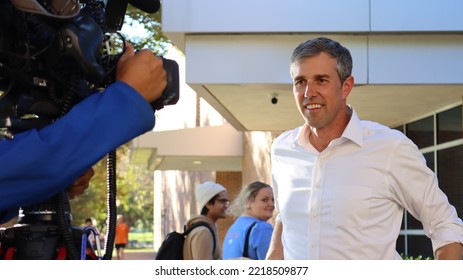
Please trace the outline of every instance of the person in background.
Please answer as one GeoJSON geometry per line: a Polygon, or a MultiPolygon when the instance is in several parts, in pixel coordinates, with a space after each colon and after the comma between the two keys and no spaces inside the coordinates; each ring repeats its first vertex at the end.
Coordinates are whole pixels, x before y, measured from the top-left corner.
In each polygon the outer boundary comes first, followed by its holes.
{"type": "Polygon", "coordinates": [[[97,240],[101,240],[98,238],[100,238],[98,229],[93,225],[93,222],[91,218],[87,218],[85,221],[85,226],[93,228],[95,230],[96,234],[92,231],[91,230],[88,234],[88,239],[92,248],[92,249],[97,250],[97,246],[96,244],[97,240]]]}
{"type": "Polygon", "coordinates": [[[195,223],[200,222],[204,222],[208,224],[209,229],[205,226],[201,226],[194,228],[186,238],[183,249],[184,260],[218,260],[222,259],[220,244],[218,239],[216,223],[218,219],[226,218],[226,211],[229,205],[229,201],[227,191],[222,185],[209,181],[197,185],[195,193],[198,205],[201,210],[200,214],[191,218],[186,222],[186,228],[188,228],[195,223]]]}
{"type": "Polygon", "coordinates": [[[271,151],[272,174],[277,214],[272,240],[266,259],[400,259],[396,246],[405,210],[422,222],[425,234],[431,239],[436,259],[462,259],[463,224],[456,211],[438,185],[437,175],[428,168],[424,157],[415,144],[401,132],[371,121],[360,120],[353,107],[347,104],[347,99],[354,86],[353,65],[349,50],[337,42],[327,38],[320,37],[303,42],[295,49],[291,58],[290,74],[293,81],[293,91],[297,107],[305,122],[302,126],[285,132],[274,141],[271,151]]]}
{"type": "Polygon", "coordinates": [[[256,181],[242,188],[237,198],[232,203],[227,212],[237,218],[229,229],[225,237],[223,244],[223,259],[234,259],[245,258],[257,260],[261,260],[265,259],[269,246],[273,230],[273,226],[267,222],[273,216],[274,210],[274,198],[272,188],[267,184],[262,182],[256,181]],[[248,245],[247,252],[243,252],[247,239],[248,245]],[[249,236],[246,235],[249,231],[249,236]]]}
{"type": "Polygon", "coordinates": [[[127,245],[128,241],[129,226],[125,223],[123,215],[119,214],[117,217],[117,222],[116,226],[115,239],[114,241],[116,250],[117,250],[117,259],[122,261],[125,257],[124,252],[125,254],[125,249],[127,245]]]}

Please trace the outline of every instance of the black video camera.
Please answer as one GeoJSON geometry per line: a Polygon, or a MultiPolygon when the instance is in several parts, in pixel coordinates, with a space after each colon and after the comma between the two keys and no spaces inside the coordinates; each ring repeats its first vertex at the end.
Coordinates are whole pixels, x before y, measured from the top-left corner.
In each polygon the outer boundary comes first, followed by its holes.
{"type": "MultiPolygon", "coordinates": [[[[116,31],[121,28],[127,5],[127,0],[0,0],[0,138],[9,138],[15,133],[32,128],[41,128],[67,113],[71,107],[94,92],[103,90],[114,81],[117,62],[122,54],[116,50],[123,50],[125,39],[116,31]],[[113,41],[113,37],[119,37],[119,41],[113,41]]],[[[151,103],[153,110],[160,110],[166,105],[176,104],[179,98],[179,75],[178,64],[173,60],[162,58],[167,77],[167,85],[160,98],[151,103]]],[[[147,9],[153,10],[149,3],[157,3],[156,11],[159,7],[159,1],[146,1],[132,0],[135,6],[139,3],[147,9]]]]}

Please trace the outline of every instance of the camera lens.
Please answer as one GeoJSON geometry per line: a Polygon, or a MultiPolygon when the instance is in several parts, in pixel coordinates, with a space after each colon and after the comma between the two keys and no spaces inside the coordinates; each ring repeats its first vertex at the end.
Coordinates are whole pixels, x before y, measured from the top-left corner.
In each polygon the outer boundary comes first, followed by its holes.
{"type": "Polygon", "coordinates": [[[271,100],[272,105],[273,104],[277,104],[278,102],[278,98],[276,97],[272,97],[271,100]]]}

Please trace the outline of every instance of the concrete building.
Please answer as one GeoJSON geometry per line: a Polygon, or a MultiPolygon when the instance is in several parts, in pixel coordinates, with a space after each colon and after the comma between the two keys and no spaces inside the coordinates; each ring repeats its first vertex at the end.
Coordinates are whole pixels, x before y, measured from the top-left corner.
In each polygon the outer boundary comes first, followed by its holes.
{"type": "MultiPolygon", "coordinates": [[[[463,92],[463,18],[461,14],[463,2],[458,0],[433,1],[429,0],[329,0],[323,1],[301,0],[238,0],[234,1],[202,0],[171,0],[163,2],[163,31],[185,55],[185,83],[197,94],[191,103],[194,109],[190,116],[178,111],[177,117],[195,122],[175,130],[149,133],[134,142],[135,151],[155,170],[156,206],[156,237],[175,229],[180,230],[191,213],[198,213],[193,198],[194,185],[206,179],[214,180],[229,188],[232,199],[242,185],[257,180],[270,182],[269,167],[269,146],[273,138],[282,131],[301,125],[302,120],[295,107],[289,70],[289,59],[293,49],[301,42],[313,37],[326,36],[337,40],[350,49],[354,60],[353,74],[356,85],[348,100],[355,108],[361,118],[373,120],[404,131],[420,148],[428,161],[428,165],[438,174],[441,186],[462,216],[463,212],[463,172],[462,100],[463,92]],[[209,105],[220,114],[203,115],[208,109],[209,105]],[[209,122],[219,118],[219,125],[211,126],[209,122]],[[270,102],[274,96],[278,102],[270,102]]],[[[398,243],[399,252],[409,255],[430,256],[430,241],[423,235],[422,226],[406,213],[402,233],[398,243]]],[[[231,220],[219,223],[221,235],[225,232],[231,220]]]]}

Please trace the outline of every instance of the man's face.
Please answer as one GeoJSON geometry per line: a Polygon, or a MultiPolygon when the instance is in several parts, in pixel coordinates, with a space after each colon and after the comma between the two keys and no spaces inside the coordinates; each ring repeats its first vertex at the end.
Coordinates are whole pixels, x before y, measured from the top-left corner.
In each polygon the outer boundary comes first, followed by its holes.
{"type": "Polygon", "coordinates": [[[320,53],[319,55],[303,59],[300,63],[291,65],[291,75],[293,79],[293,91],[298,109],[308,125],[319,130],[328,129],[336,125],[336,121],[340,118],[346,107],[346,99],[350,91],[353,84],[353,79],[351,76],[342,84],[336,69],[336,60],[325,53],[320,53]]]}
{"type": "Polygon", "coordinates": [[[226,217],[226,210],[228,209],[229,203],[228,195],[226,191],[221,191],[213,202],[214,203],[210,203],[206,206],[210,209],[207,215],[208,216],[213,219],[227,218],[226,217]]]}

